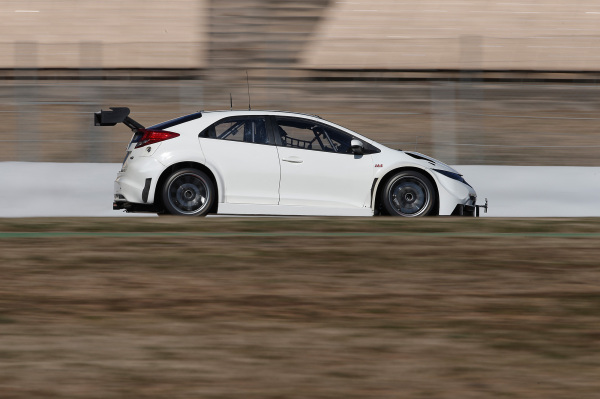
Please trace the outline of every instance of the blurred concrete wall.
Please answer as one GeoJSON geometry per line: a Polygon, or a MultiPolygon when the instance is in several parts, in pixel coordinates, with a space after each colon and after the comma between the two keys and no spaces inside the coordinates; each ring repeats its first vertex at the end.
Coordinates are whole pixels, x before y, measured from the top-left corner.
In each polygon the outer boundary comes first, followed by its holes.
{"type": "Polygon", "coordinates": [[[312,40],[309,51],[305,52],[303,66],[310,68],[349,68],[436,69],[536,70],[600,70],[600,3],[583,0],[530,1],[514,2],[424,0],[420,1],[358,0],[333,2],[327,11],[325,20],[312,40]],[[465,43],[464,38],[480,37],[478,43],[465,43]]]}
{"type": "Polygon", "coordinates": [[[0,1],[0,14],[2,18],[0,29],[0,68],[76,68],[83,67],[106,68],[200,68],[204,66],[207,25],[205,20],[207,0],[122,0],[58,0],[28,1],[0,1]],[[22,52],[19,43],[36,43],[36,59],[26,59],[19,56],[22,52]],[[98,43],[97,52],[89,53],[82,51],[82,43],[98,43]]]}
{"type": "Polygon", "coordinates": [[[354,69],[426,69],[541,70],[600,71],[600,5],[586,0],[559,0],[552,2],[424,1],[380,0],[344,1],[316,0],[291,1],[275,0],[106,0],[102,1],[82,0],[0,1],[0,55],[0,68],[32,67],[47,68],[77,68],[85,64],[100,68],[204,68],[210,65],[221,68],[280,66],[293,66],[297,68],[354,69]],[[35,43],[37,47],[36,65],[28,64],[18,57],[18,43],[35,43]],[[81,43],[101,43],[101,54],[93,54],[92,63],[83,59],[80,49],[81,43]],[[477,43],[468,41],[477,36],[477,43]]]}

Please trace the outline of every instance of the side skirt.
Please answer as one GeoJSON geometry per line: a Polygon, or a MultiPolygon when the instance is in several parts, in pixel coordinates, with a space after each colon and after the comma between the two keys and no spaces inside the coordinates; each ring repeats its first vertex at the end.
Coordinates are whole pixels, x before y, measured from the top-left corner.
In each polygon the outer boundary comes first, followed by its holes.
{"type": "Polygon", "coordinates": [[[373,216],[373,208],[344,208],[322,207],[295,206],[287,205],[266,205],[244,204],[239,204],[219,203],[218,212],[220,214],[258,215],[305,216],[373,216]]]}

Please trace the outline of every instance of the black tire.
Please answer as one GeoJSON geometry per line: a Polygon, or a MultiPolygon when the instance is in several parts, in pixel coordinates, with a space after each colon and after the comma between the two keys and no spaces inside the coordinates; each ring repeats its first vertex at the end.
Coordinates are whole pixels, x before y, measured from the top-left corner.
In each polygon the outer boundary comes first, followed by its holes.
{"type": "Polygon", "coordinates": [[[175,171],[166,180],[162,188],[162,199],[166,212],[173,215],[186,216],[205,216],[210,210],[216,198],[216,192],[213,182],[207,174],[199,170],[190,168],[175,171]]]}
{"type": "Polygon", "coordinates": [[[393,216],[412,217],[426,216],[431,212],[434,206],[436,198],[436,192],[433,185],[429,179],[419,172],[411,171],[404,171],[396,174],[389,179],[384,188],[383,197],[383,204],[388,213],[393,216]]]}

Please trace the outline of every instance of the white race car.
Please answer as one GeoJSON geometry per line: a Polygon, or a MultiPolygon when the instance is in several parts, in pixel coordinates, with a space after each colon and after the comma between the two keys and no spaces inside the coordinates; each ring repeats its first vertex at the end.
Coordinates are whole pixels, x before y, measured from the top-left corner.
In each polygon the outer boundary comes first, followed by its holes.
{"type": "Polygon", "coordinates": [[[210,214],[369,216],[382,214],[409,217],[432,215],[479,215],[479,206],[487,210],[487,205],[476,205],[476,192],[457,171],[442,162],[419,153],[392,149],[317,116],[282,111],[203,111],[154,125],[146,128],[129,117],[130,110],[124,106],[94,113],[96,126],[112,126],[124,122],[134,133],[115,183],[113,209],[131,212],[152,212],[191,216],[210,214]]]}

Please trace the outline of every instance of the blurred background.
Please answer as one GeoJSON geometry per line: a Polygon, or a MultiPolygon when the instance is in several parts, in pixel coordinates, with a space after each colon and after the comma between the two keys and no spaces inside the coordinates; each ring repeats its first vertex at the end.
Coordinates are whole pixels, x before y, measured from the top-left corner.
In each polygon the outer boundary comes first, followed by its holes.
{"type": "Polygon", "coordinates": [[[418,150],[452,164],[537,165],[597,166],[600,152],[597,128],[600,98],[600,3],[582,0],[506,2],[475,1],[311,0],[133,0],[123,1],[59,0],[29,1],[0,1],[0,161],[120,162],[131,133],[124,127],[94,128],[91,113],[112,106],[129,106],[134,119],[148,125],[200,110],[229,109],[230,92],[234,109],[248,109],[246,70],[249,74],[252,109],[278,109],[317,114],[394,148],[418,150]]]}

